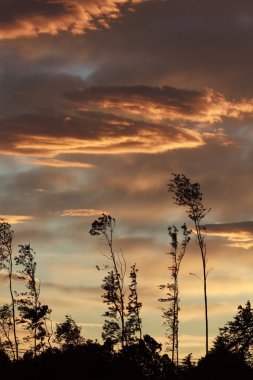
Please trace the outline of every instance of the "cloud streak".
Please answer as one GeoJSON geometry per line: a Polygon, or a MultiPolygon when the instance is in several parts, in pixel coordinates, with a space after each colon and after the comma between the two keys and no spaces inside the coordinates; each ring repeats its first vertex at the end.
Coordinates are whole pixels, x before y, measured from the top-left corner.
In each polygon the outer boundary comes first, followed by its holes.
{"type": "Polygon", "coordinates": [[[100,288],[99,287],[85,286],[70,286],[52,282],[43,281],[43,286],[49,289],[66,293],[83,293],[88,295],[92,297],[93,299],[96,295],[96,297],[99,297],[100,288]]]}
{"type": "Polygon", "coordinates": [[[80,110],[92,109],[93,107],[102,111],[109,111],[116,115],[126,116],[144,120],[151,122],[164,122],[167,120],[181,122],[194,122],[200,124],[213,124],[222,121],[223,118],[228,117],[238,119],[242,118],[249,114],[252,115],[253,111],[253,99],[242,99],[238,101],[234,100],[230,101],[221,94],[210,89],[200,92],[173,88],[166,86],[162,87],[134,86],[132,87],[111,87],[89,88],[80,88],[78,92],[74,93],[72,99],[75,99],[80,105],[80,110]],[[84,108],[81,107],[84,103],[84,108]]]}
{"type": "Polygon", "coordinates": [[[21,215],[0,215],[0,220],[1,220],[8,223],[12,225],[17,224],[28,222],[34,219],[34,217],[33,216],[21,215]]]}
{"type": "Polygon", "coordinates": [[[233,248],[238,248],[249,249],[253,247],[253,221],[245,221],[247,222],[228,223],[214,224],[210,224],[206,226],[209,235],[214,236],[226,238],[228,241],[227,246],[233,248]]]}
{"type": "Polygon", "coordinates": [[[95,166],[90,164],[79,162],[71,161],[67,161],[56,159],[51,159],[40,158],[36,159],[28,160],[28,164],[29,163],[40,166],[44,166],[60,168],[83,168],[85,169],[94,167],[95,166]]]}
{"type": "Polygon", "coordinates": [[[98,216],[104,213],[106,213],[105,211],[92,209],[72,209],[68,210],[64,210],[61,214],[62,217],[85,217],[98,216]]]}
{"type": "Polygon", "coordinates": [[[210,90],[200,92],[173,88],[168,86],[160,87],[141,86],[123,87],[87,87],[82,80],[65,76],[44,77],[43,85],[41,76],[32,78],[41,90],[38,97],[38,88],[31,84],[31,78],[27,78],[15,91],[15,97],[12,109],[8,109],[8,96],[4,103],[7,107],[3,112],[1,120],[3,127],[0,133],[1,140],[0,145],[1,153],[35,157],[31,162],[37,165],[56,167],[68,167],[91,168],[91,164],[62,160],[58,156],[65,153],[113,154],[128,153],[149,153],[154,154],[182,148],[196,148],[206,144],[208,140],[213,139],[225,145],[232,143],[222,129],[216,125],[227,118],[241,120],[253,115],[253,99],[244,99],[230,101],[220,94],[210,90]],[[66,88],[60,88],[59,83],[61,77],[66,83],[66,88]],[[54,93],[50,91],[53,82],[55,86],[54,93]]]}

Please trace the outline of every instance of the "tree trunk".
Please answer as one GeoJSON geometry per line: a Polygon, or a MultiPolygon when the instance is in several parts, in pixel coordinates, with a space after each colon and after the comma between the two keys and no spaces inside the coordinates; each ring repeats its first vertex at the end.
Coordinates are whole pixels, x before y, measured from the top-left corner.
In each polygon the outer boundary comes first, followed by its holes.
{"type": "Polygon", "coordinates": [[[12,309],[12,314],[13,332],[15,344],[15,359],[17,360],[19,359],[18,344],[16,329],[15,307],[15,301],[13,293],[12,284],[12,273],[13,269],[12,258],[12,252],[10,247],[9,250],[9,261],[10,259],[9,266],[9,288],[11,297],[12,309]]]}

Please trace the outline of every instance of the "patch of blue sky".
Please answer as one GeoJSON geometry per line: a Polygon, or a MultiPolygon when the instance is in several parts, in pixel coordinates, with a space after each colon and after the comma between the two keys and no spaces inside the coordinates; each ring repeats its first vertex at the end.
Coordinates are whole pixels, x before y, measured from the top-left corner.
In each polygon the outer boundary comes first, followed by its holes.
{"type": "Polygon", "coordinates": [[[94,65],[87,65],[79,63],[74,63],[76,64],[68,64],[60,67],[58,66],[53,67],[48,65],[41,67],[40,68],[41,71],[48,72],[55,74],[65,74],[73,76],[77,76],[83,79],[83,80],[87,80],[91,74],[95,71],[95,69],[94,65]]]}
{"type": "Polygon", "coordinates": [[[0,176],[5,176],[9,174],[13,175],[18,173],[25,172],[31,169],[32,165],[28,163],[25,159],[25,158],[18,156],[6,154],[1,154],[0,157],[0,176]]]}

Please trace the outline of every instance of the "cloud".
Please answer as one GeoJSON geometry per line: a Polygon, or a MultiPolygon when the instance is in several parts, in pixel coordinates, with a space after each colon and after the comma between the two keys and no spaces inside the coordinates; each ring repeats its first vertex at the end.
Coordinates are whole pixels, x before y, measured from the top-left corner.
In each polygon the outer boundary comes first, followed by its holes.
{"type": "Polygon", "coordinates": [[[61,160],[57,159],[51,159],[40,158],[36,159],[32,159],[27,162],[35,165],[52,167],[65,168],[90,168],[94,167],[93,165],[85,163],[80,162],[68,161],[61,160]]]}
{"type": "Polygon", "coordinates": [[[92,209],[74,209],[70,210],[64,210],[61,214],[61,216],[66,217],[84,217],[88,216],[89,217],[94,216],[98,216],[104,213],[106,213],[105,211],[92,209]]]}
{"type": "Polygon", "coordinates": [[[62,32],[69,33],[73,35],[82,35],[88,30],[92,30],[100,28],[109,28],[111,22],[119,19],[126,10],[134,6],[148,0],[67,0],[56,0],[52,1],[46,0],[3,0],[0,6],[0,39],[13,39],[21,37],[36,37],[42,34],[49,34],[55,36],[62,32]]]}
{"type": "Polygon", "coordinates": [[[86,286],[78,286],[64,285],[59,283],[43,281],[43,287],[45,287],[49,289],[58,291],[66,293],[83,293],[87,295],[87,296],[91,295],[90,296],[99,298],[100,293],[100,289],[98,285],[98,287],[86,286]]]}
{"type": "Polygon", "coordinates": [[[93,327],[95,328],[100,327],[98,328],[102,328],[103,324],[101,323],[78,323],[78,325],[79,325],[86,328],[89,327],[93,328],[93,327]]]}
{"type": "MultiPolygon", "coordinates": [[[[8,286],[9,280],[9,275],[8,273],[4,273],[3,270],[0,273],[0,284],[5,285],[7,284],[8,286]]],[[[23,282],[23,279],[21,279],[19,274],[17,272],[13,272],[12,275],[12,279],[15,283],[17,285],[23,282]]]]}
{"type": "Polygon", "coordinates": [[[243,120],[251,116],[253,112],[253,99],[229,100],[219,93],[209,90],[205,90],[201,92],[174,88],[166,86],[160,87],[143,86],[107,87],[89,87],[80,78],[67,75],[29,75],[14,83],[11,78],[5,80],[4,85],[6,92],[3,102],[3,111],[1,117],[2,130],[0,132],[0,153],[34,157],[33,163],[37,165],[60,167],[80,167],[87,168],[91,167],[89,163],[62,160],[58,156],[62,154],[98,154],[147,153],[155,154],[171,150],[199,148],[211,140],[217,141],[221,144],[227,145],[232,143],[220,125],[225,120],[243,120]]]}
{"type": "MultiPolygon", "coordinates": [[[[33,38],[2,41],[1,67],[5,67],[8,71],[12,68],[20,70],[41,71],[79,73],[89,79],[89,83],[97,86],[106,85],[115,86],[144,84],[152,86],[168,85],[181,88],[191,88],[201,90],[206,87],[212,88],[227,95],[232,99],[244,96],[253,96],[251,71],[253,60],[251,45],[252,23],[252,4],[251,0],[232,1],[226,0],[214,1],[210,4],[199,0],[178,0],[177,2],[167,1],[143,1],[141,6],[134,7],[134,12],[125,12],[125,4],[122,11],[125,17],[119,22],[111,24],[111,29],[96,33],[88,33],[84,36],[71,34],[71,29],[56,36],[39,34],[40,49],[37,48],[37,39],[33,38]]],[[[2,17],[9,20],[12,14],[31,14],[34,5],[46,8],[46,2],[32,0],[22,1],[23,6],[14,8],[16,1],[5,2],[10,14],[2,17]]],[[[46,9],[39,11],[40,16],[55,12],[58,22],[62,22],[58,14],[65,13],[64,0],[48,4],[46,9]]],[[[96,4],[96,0],[86,2],[87,8],[91,3],[96,4]]],[[[70,14],[74,8],[68,9],[66,13],[70,14]]],[[[4,16],[4,5],[0,11],[4,16]]],[[[46,23],[51,21],[48,15],[46,23]]],[[[11,26],[11,20],[7,25],[11,26]]]]}
{"type": "MultiPolygon", "coordinates": [[[[93,138],[89,138],[89,129],[85,130],[85,123],[83,127],[83,132],[78,138],[72,137],[64,137],[60,136],[57,140],[52,136],[50,136],[50,126],[52,122],[49,120],[47,136],[31,135],[14,135],[12,144],[8,147],[2,145],[1,153],[13,153],[23,156],[39,156],[43,154],[53,158],[58,155],[68,153],[75,154],[79,153],[104,154],[135,153],[157,153],[166,151],[171,149],[190,148],[198,147],[203,144],[202,138],[198,132],[188,130],[185,128],[179,128],[167,126],[155,126],[142,124],[141,126],[133,122],[131,127],[121,130],[108,127],[103,128],[100,117],[97,117],[97,137],[95,133],[93,138]]],[[[73,163],[67,164],[65,162],[61,163],[60,160],[54,161],[47,160],[48,166],[73,166],[73,163]]],[[[41,160],[34,160],[34,164],[44,164],[41,160]]],[[[78,167],[85,166],[79,163],[78,167]]]]}
{"type": "MultiPolygon", "coordinates": [[[[70,95],[70,99],[76,100],[83,111],[94,109],[97,110],[110,112],[116,115],[135,118],[152,122],[165,122],[165,120],[183,122],[194,122],[200,124],[213,124],[221,121],[223,118],[228,117],[239,119],[253,113],[253,99],[242,99],[238,101],[233,100],[229,102],[222,94],[209,89],[201,92],[179,89],[166,86],[162,87],[136,86],[130,87],[110,87],[88,88],[81,88],[76,92],[70,95]]],[[[113,121],[117,126],[117,121],[113,121]]]]}
{"type": "Polygon", "coordinates": [[[15,224],[23,223],[28,222],[34,219],[34,217],[33,216],[21,215],[0,215],[0,219],[3,221],[8,223],[12,225],[15,224]]]}
{"type": "Polygon", "coordinates": [[[197,89],[208,87],[224,92],[231,97],[245,96],[246,92],[252,96],[252,87],[251,70],[253,59],[250,36],[253,28],[252,17],[253,6],[250,0],[235,1],[223,0],[215,0],[209,3],[198,0],[179,0],[177,1],[149,2],[127,18],[127,25],[117,25],[104,36],[97,34],[91,37],[97,46],[92,51],[96,65],[90,79],[95,85],[150,84],[169,84],[176,87],[185,87],[197,89]]]}
{"type": "Polygon", "coordinates": [[[224,223],[210,224],[206,225],[207,230],[209,235],[211,235],[226,238],[228,241],[227,246],[233,248],[238,248],[249,249],[253,247],[253,221],[245,221],[247,222],[224,223]]]}

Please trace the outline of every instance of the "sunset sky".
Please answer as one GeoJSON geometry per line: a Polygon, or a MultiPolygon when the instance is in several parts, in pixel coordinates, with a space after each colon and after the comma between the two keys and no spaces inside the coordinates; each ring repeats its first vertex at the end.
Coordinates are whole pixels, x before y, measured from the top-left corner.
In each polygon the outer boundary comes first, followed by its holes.
{"type": "MultiPolygon", "coordinates": [[[[55,322],[64,320],[64,314],[70,314],[82,327],[85,338],[101,339],[102,315],[106,307],[102,302],[100,285],[105,272],[96,270],[96,266],[105,264],[105,244],[88,234],[92,221],[104,212],[116,217],[115,246],[123,251],[129,267],[136,262],[139,269],[139,290],[142,303],[143,330],[161,342],[166,341],[159,298],[165,295],[157,286],[168,281],[169,249],[168,225],[191,224],[184,209],[176,207],[166,188],[172,173],[182,173],[201,185],[205,205],[212,210],[206,217],[209,274],[208,283],[210,338],[215,337],[222,326],[236,314],[237,306],[252,300],[253,286],[253,63],[253,0],[153,0],[0,0],[0,217],[11,223],[15,231],[15,253],[19,244],[30,242],[37,254],[38,270],[42,283],[42,299],[53,309],[52,318],[55,322]]],[[[195,359],[204,353],[204,317],[202,285],[190,272],[201,275],[201,260],[194,238],[184,259],[180,276],[181,307],[180,322],[180,357],[192,352],[195,359]]],[[[1,302],[7,301],[5,277],[0,277],[2,293],[1,302]]]]}

